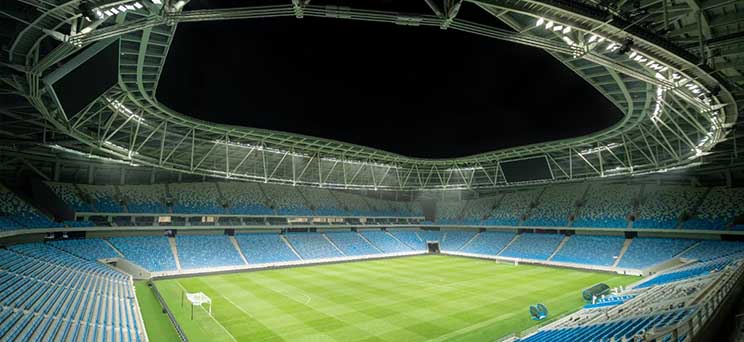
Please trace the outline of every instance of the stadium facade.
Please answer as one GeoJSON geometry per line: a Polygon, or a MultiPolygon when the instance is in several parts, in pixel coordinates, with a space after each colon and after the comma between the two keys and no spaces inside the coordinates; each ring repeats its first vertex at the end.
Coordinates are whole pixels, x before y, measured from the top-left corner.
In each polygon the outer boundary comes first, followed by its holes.
{"type": "MultiPolygon", "coordinates": [[[[266,2],[259,6],[188,9],[186,1],[150,1],[105,2],[11,2],[0,14],[2,29],[0,160],[0,286],[0,339],[12,341],[148,341],[133,282],[137,280],[426,254],[435,251],[455,256],[640,276],[636,283],[594,300],[576,312],[511,339],[534,341],[635,340],[704,340],[714,335],[740,294],[744,277],[744,196],[739,115],[744,102],[742,3],[735,1],[640,1],[628,2],[489,0],[425,1],[424,12],[387,2],[356,7],[314,1],[266,2]],[[314,17],[456,30],[544,49],[591,84],[623,112],[623,119],[611,128],[584,136],[445,160],[414,158],[322,138],[203,122],[168,108],[156,99],[158,83],[173,35],[180,23],[265,17],[314,17]],[[63,84],[88,65],[109,55],[119,60],[112,74],[77,90],[88,95],[84,102],[71,100],[63,84]],[[492,22],[458,16],[463,5],[483,11],[492,22]],[[520,177],[525,167],[539,168],[537,175],[520,177]],[[500,20],[510,31],[493,24],[500,20]]],[[[183,340],[188,335],[170,315],[183,340]]]]}

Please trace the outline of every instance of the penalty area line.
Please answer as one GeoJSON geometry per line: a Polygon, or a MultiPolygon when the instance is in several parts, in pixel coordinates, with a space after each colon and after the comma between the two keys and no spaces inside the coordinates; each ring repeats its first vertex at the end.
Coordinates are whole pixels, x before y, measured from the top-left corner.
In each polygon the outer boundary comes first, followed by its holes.
{"type": "MultiPolygon", "coordinates": [[[[237,342],[237,340],[229,331],[229,330],[224,327],[214,316],[210,314],[210,318],[216,323],[229,335],[232,340],[237,342]]],[[[181,281],[176,280],[176,282],[183,291],[188,292],[188,290],[179,282],[181,281]]]]}
{"type": "Polygon", "coordinates": [[[222,297],[232,305],[242,312],[248,316],[252,319],[256,320],[256,319],[252,314],[248,312],[243,308],[230,299],[226,296],[223,295],[222,297]]]}
{"type": "Polygon", "coordinates": [[[312,298],[312,297],[306,294],[301,292],[297,292],[296,294],[306,297],[304,298],[306,299],[304,303],[291,296],[290,294],[295,294],[295,293],[288,291],[281,291],[273,290],[276,292],[292,300],[307,306],[311,302],[312,298]]]}

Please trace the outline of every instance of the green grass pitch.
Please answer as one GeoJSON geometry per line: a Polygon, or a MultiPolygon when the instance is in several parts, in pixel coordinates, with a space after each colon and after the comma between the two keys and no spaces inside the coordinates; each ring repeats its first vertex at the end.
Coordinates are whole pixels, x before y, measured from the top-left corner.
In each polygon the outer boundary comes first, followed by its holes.
{"type": "MultiPolygon", "coordinates": [[[[584,304],[580,297],[580,290],[600,282],[613,286],[630,284],[640,278],[602,273],[524,265],[516,265],[456,256],[421,256],[324,265],[156,281],[157,286],[190,340],[215,342],[228,341],[490,341],[510,333],[524,330],[538,324],[529,318],[528,305],[539,303],[546,304],[552,318],[577,310],[584,304]],[[191,292],[205,292],[213,301],[213,316],[196,307],[195,319],[191,321],[189,305],[180,306],[182,289],[191,292]]],[[[157,307],[149,304],[154,298],[144,284],[140,284],[137,290],[149,335],[158,334],[157,341],[176,340],[167,320],[157,307]]]]}

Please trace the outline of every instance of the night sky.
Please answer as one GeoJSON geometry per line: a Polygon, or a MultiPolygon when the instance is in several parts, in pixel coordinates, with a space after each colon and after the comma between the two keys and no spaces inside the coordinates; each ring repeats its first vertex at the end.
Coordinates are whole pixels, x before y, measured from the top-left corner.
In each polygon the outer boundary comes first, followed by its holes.
{"type": "Polygon", "coordinates": [[[298,133],[358,144],[414,157],[443,158],[465,156],[501,148],[576,136],[606,128],[621,119],[621,112],[586,82],[548,54],[540,50],[450,30],[330,19],[312,19],[279,18],[180,24],[172,44],[157,94],[159,100],[177,111],[210,121],[298,133]]]}

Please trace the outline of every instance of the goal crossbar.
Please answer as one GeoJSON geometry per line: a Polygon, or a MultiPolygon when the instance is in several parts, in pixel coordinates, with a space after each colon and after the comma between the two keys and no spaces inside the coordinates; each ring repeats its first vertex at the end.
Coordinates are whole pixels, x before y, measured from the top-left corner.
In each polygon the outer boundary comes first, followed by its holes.
{"type": "Polygon", "coordinates": [[[212,303],[211,299],[207,295],[202,292],[190,293],[183,291],[181,301],[181,305],[183,308],[184,300],[188,301],[191,305],[191,318],[193,321],[194,307],[195,306],[203,307],[204,304],[208,304],[208,312],[211,317],[212,311],[212,303]]]}

